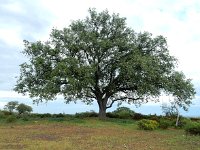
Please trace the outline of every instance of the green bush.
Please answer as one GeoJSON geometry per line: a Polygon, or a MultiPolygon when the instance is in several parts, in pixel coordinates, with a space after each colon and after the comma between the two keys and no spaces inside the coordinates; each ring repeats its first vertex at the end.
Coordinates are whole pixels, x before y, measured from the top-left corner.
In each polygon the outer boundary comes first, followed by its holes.
{"type": "Polygon", "coordinates": [[[47,120],[52,121],[60,122],[65,121],[65,118],[64,117],[58,118],[59,117],[55,118],[50,118],[47,120]]]}
{"type": "Polygon", "coordinates": [[[24,121],[29,121],[30,120],[30,116],[28,114],[24,114],[19,117],[24,121]]]}
{"type": "Polygon", "coordinates": [[[147,116],[140,113],[134,113],[134,114],[132,118],[132,119],[136,120],[147,119],[147,116]]]}
{"type": "Polygon", "coordinates": [[[17,116],[11,115],[7,117],[6,121],[7,123],[11,123],[16,122],[17,118],[15,117],[17,116]]]}
{"type": "Polygon", "coordinates": [[[179,128],[183,128],[187,126],[187,124],[190,124],[191,122],[192,121],[188,118],[181,118],[179,121],[178,126],[179,128]]]}
{"type": "Polygon", "coordinates": [[[135,112],[129,108],[127,107],[118,107],[116,110],[111,113],[112,115],[111,114],[112,118],[129,119],[132,118],[135,112]]]}
{"type": "Polygon", "coordinates": [[[33,113],[29,114],[30,118],[40,118],[40,114],[36,113],[33,113]]]}
{"type": "Polygon", "coordinates": [[[65,114],[60,113],[58,114],[53,114],[52,117],[55,118],[64,118],[65,116],[65,114]]]}
{"type": "Polygon", "coordinates": [[[190,117],[191,121],[200,121],[200,117],[191,117],[191,119],[190,117]]]}
{"type": "Polygon", "coordinates": [[[157,121],[153,120],[141,119],[143,120],[138,121],[138,125],[139,129],[148,130],[154,130],[158,128],[159,124],[157,121]]]}
{"type": "Polygon", "coordinates": [[[6,117],[4,113],[0,110],[0,119],[5,119],[6,117]]]}
{"type": "Polygon", "coordinates": [[[169,128],[172,124],[173,123],[169,120],[163,118],[159,120],[159,126],[161,129],[165,129],[169,128]]]}
{"type": "Polygon", "coordinates": [[[53,116],[49,113],[45,113],[43,114],[39,114],[37,115],[41,118],[51,118],[53,116]]]}
{"type": "Polygon", "coordinates": [[[161,117],[162,116],[158,116],[155,114],[153,115],[149,114],[151,115],[146,115],[144,116],[143,114],[144,119],[154,120],[158,122],[159,122],[159,121],[161,117]]]}
{"type": "Polygon", "coordinates": [[[83,118],[94,117],[98,117],[98,114],[96,112],[92,111],[88,112],[87,110],[87,112],[77,113],[75,114],[75,118],[83,118]]]}
{"type": "Polygon", "coordinates": [[[185,128],[186,134],[195,135],[200,135],[200,122],[191,122],[187,124],[185,128]]]}
{"type": "Polygon", "coordinates": [[[119,118],[119,115],[112,112],[107,112],[106,115],[108,118],[119,118]]]}
{"type": "Polygon", "coordinates": [[[12,115],[12,112],[7,111],[5,110],[0,111],[6,116],[12,115]]]}

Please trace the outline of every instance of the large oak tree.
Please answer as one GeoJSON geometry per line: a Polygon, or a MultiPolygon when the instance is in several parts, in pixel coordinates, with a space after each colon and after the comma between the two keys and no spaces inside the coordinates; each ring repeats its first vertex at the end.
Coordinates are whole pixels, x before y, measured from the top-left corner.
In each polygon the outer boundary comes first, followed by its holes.
{"type": "Polygon", "coordinates": [[[21,63],[21,74],[14,89],[20,93],[27,94],[37,102],[45,100],[52,100],[56,99],[57,95],[63,95],[66,102],[81,100],[87,104],[91,104],[94,100],[98,103],[99,109],[99,117],[103,119],[106,115],[106,109],[111,107],[116,102],[120,103],[125,102],[137,104],[145,103],[151,100],[159,100],[159,96],[164,92],[173,96],[180,107],[187,108],[191,102],[195,92],[190,80],[185,78],[184,73],[175,71],[176,63],[176,59],[172,56],[170,56],[166,39],[162,36],[158,36],[154,37],[148,32],[137,33],[126,25],[126,19],[121,17],[117,14],[110,15],[107,10],[99,13],[94,9],[89,9],[89,16],[82,20],[73,21],[68,27],[61,30],[53,29],[50,35],[50,39],[45,42],[38,41],[34,42],[24,41],[25,45],[24,54],[29,58],[29,62],[21,63]]]}

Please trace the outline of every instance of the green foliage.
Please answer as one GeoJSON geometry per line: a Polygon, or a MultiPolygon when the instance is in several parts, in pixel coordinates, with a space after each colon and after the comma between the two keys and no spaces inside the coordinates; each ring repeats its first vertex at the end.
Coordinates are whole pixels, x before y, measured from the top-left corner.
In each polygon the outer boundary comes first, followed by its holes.
{"type": "Polygon", "coordinates": [[[98,117],[98,114],[96,112],[92,111],[86,111],[88,112],[77,113],[75,114],[75,118],[83,118],[94,117],[98,117]]]}
{"type": "Polygon", "coordinates": [[[118,115],[111,112],[107,112],[106,115],[108,118],[118,118],[119,116],[118,115]]]}
{"type": "Polygon", "coordinates": [[[191,117],[191,119],[190,117],[191,121],[199,121],[200,123],[200,117],[191,117]]]}
{"type": "Polygon", "coordinates": [[[6,118],[6,117],[3,111],[0,110],[0,119],[2,119],[6,118]]]}
{"type": "Polygon", "coordinates": [[[112,112],[114,113],[118,113],[116,114],[123,113],[134,114],[135,112],[129,108],[127,107],[119,107],[114,111],[112,112]]]}
{"type": "Polygon", "coordinates": [[[153,114],[148,114],[150,115],[143,115],[144,119],[154,120],[158,122],[159,122],[160,118],[162,118],[162,116],[158,116],[155,114],[151,115],[153,114]]]}
{"type": "Polygon", "coordinates": [[[177,107],[176,109],[175,104],[172,103],[171,105],[168,105],[164,103],[163,105],[162,103],[162,107],[161,105],[162,110],[165,115],[165,116],[169,117],[176,118],[178,112],[177,111],[177,107]]]}
{"type": "Polygon", "coordinates": [[[12,112],[6,110],[2,110],[1,113],[6,116],[8,116],[12,115],[12,112]]]}
{"type": "Polygon", "coordinates": [[[112,114],[111,117],[113,115],[112,119],[113,118],[128,119],[132,118],[132,116],[133,116],[135,112],[129,108],[127,107],[118,107],[118,108],[110,114],[112,114]]]}
{"type": "Polygon", "coordinates": [[[18,101],[11,101],[7,103],[4,107],[4,109],[10,111],[8,112],[13,112],[16,108],[18,105],[18,101]]]}
{"type": "Polygon", "coordinates": [[[43,114],[39,114],[37,115],[41,118],[49,118],[53,116],[49,113],[45,113],[43,114]]]}
{"type": "Polygon", "coordinates": [[[61,122],[65,121],[65,118],[61,117],[60,118],[58,117],[54,118],[49,118],[48,120],[50,121],[61,122]]]}
{"type": "Polygon", "coordinates": [[[171,125],[172,127],[172,121],[169,120],[165,118],[163,118],[159,120],[159,127],[162,129],[166,129],[170,127],[171,125]]]}
{"type": "Polygon", "coordinates": [[[108,122],[114,123],[120,125],[135,125],[135,121],[134,121],[130,119],[125,119],[113,118],[109,118],[103,121],[108,122]]]}
{"type": "Polygon", "coordinates": [[[87,104],[91,104],[96,99],[100,109],[100,117],[105,117],[106,109],[112,107],[114,102],[138,103],[140,104],[146,102],[153,97],[158,98],[163,91],[173,95],[176,99],[179,106],[185,109],[191,104],[191,100],[195,93],[193,86],[190,80],[186,79],[183,73],[175,71],[176,64],[176,60],[169,52],[166,39],[162,36],[154,36],[150,33],[144,32],[137,33],[126,25],[126,18],[121,17],[117,14],[111,14],[106,10],[99,13],[94,9],[89,9],[89,16],[82,20],[73,21],[68,27],[61,30],[53,29],[47,42],[43,42],[39,41],[35,42],[24,41],[25,48],[23,53],[29,58],[30,62],[26,62],[20,65],[20,69],[21,73],[14,91],[25,94],[29,94],[31,98],[36,98],[33,102],[39,102],[43,100],[51,100],[56,99],[57,94],[62,94],[67,103],[72,101],[81,100],[87,104]]]}
{"type": "Polygon", "coordinates": [[[0,120],[4,120],[6,117],[3,113],[0,112],[0,120]]]}
{"type": "Polygon", "coordinates": [[[179,128],[184,128],[193,121],[190,120],[192,119],[181,117],[178,125],[179,128]]]}
{"type": "Polygon", "coordinates": [[[153,120],[141,119],[143,120],[138,121],[138,125],[139,129],[148,130],[154,130],[158,128],[159,127],[159,123],[157,121],[153,120]]]}
{"type": "Polygon", "coordinates": [[[140,113],[134,113],[133,118],[135,120],[147,119],[147,116],[140,113]]]}
{"type": "Polygon", "coordinates": [[[17,121],[17,119],[15,115],[11,115],[7,117],[6,120],[7,123],[12,123],[17,121]]]}
{"type": "Polygon", "coordinates": [[[19,114],[23,114],[32,112],[32,107],[24,104],[22,103],[18,105],[16,109],[17,110],[19,114]]]}
{"type": "Polygon", "coordinates": [[[191,123],[187,124],[185,128],[186,134],[195,135],[200,135],[200,122],[189,122],[191,123]]]}
{"type": "Polygon", "coordinates": [[[30,116],[27,114],[23,114],[21,117],[22,120],[25,121],[29,121],[30,120],[30,116]]]}
{"type": "Polygon", "coordinates": [[[67,115],[60,113],[58,114],[53,114],[52,117],[57,118],[63,118],[67,115]]]}

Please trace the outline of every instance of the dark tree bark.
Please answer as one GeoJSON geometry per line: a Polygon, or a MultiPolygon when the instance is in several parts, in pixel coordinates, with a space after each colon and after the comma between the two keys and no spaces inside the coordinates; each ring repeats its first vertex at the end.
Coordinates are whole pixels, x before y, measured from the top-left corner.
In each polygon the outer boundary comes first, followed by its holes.
{"type": "Polygon", "coordinates": [[[97,100],[99,107],[99,118],[101,119],[105,119],[106,117],[106,108],[107,110],[106,106],[107,102],[106,100],[97,100]]]}

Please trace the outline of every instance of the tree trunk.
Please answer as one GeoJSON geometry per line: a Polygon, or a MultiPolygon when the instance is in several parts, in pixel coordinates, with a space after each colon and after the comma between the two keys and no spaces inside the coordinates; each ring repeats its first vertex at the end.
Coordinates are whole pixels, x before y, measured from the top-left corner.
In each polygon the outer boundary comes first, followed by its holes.
{"type": "Polygon", "coordinates": [[[179,118],[180,116],[178,112],[176,122],[176,127],[178,127],[179,123],[179,118]]]}
{"type": "Polygon", "coordinates": [[[177,107],[176,106],[177,113],[176,126],[177,128],[179,124],[179,119],[180,115],[177,107]]]}
{"type": "Polygon", "coordinates": [[[102,99],[101,101],[97,101],[99,106],[99,118],[102,119],[106,119],[106,101],[105,100],[103,101],[102,99]]]}

